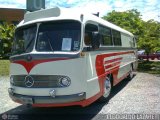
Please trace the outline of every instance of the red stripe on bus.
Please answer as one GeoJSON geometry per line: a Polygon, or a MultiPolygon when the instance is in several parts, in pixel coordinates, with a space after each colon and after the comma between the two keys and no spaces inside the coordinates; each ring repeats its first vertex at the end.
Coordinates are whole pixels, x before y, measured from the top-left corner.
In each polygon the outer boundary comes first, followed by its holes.
{"type": "Polygon", "coordinates": [[[12,63],[20,64],[21,65],[25,68],[28,73],[32,70],[32,68],[38,64],[46,62],[56,61],[69,59],[67,58],[53,58],[55,59],[50,59],[38,60],[34,60],[30,62],[23,60],[13,61],[12,63]]]}
{"type": "Polygon", "coordinates": [[[117,61],[122,60],[122,58],[117,58],[113,59],[105,61],[104,65],[105,64],[109,64],[109,63],[117,61]]]}
{"type": "MultiPolygon", "coordinates": [[[[124,52],[118,52],[103,54],[97,55],[96,58],[95,65],[96,71],[98,78],[99,85],[100,89],[100,94],[103,95],[104,93],[104,82],[106,78],[107,74],[108,74],[112,73],[114,80],[118,81],[117,76],[118,76],[119,66],[116,67],[110,70],[106,71],[105,70],[104,63],[104,59],[108,57],[122,55],[127,54],[134,53],[134,51],[128,51],[124,52]]],[[[114,59],[110,61],[110,62],[114,61],[114,59]]],[[[118,57],[117,59],[119,59],[118,57]]]]}
{"type": "MultiPolygon", "coordinates": [[[[84,107],[91,104],[92,103],[101,97],[104,93],[104,81],[106,77],[107,74],[109,74],[109,72],[105,71],[104,66],[104,62],[103,64],[104,58],[114,56],[125,54],[134,53],[134,51],[129,51],[127,52],[111,53],[107,54],[97,55],[95,63],[96,70],[98,78],[100,88],[100,92],[95,95],[92,97],[85,100],[80,101],[76,102],[65,103],[57,104],[33,104],[33,107],[56,107],[71,106],[79,105],[84,107]]],[[[118,72],[119,68],[119,66],[116,66],[116,67],[111,69],[110,72],[111,72],[114,74],[112,75],[117,77],[118,72]]],[[[117,59],[118,60],[121,58],[117,59]]],[[[120,79],[122,79],[121,77],[120,79]]]]}
{"type": "Polygon", "coordinates": [[[120,65],[121,62],[119,61],[114,63],[113,63],[105,66],[105,69],[110,70],[110,68],[120,65]]]}
{"type": "MultiPolygon", "coordinates": [[[[118,75],[119,66],[118,66],[114,68],[113,68],[108,72],[105,71],[104,66],[104,58],[108,57],[121,55],[124,54],[134,53],[134,51],[127,51],[129,52],[125,52],[111,53],[107,54],[97,55],[95,63],[96,70],[98,78],[98,80],[100,88],[100,92],[95,95],[92,97],[85,100],[74,102],[67,103],[55,104],[33,104],[33,107],[56,107],[67,106],[80,105],[84,107],[85,106],[89,105],[95,101],[99,98],[104,94],[104,80],[106,79],[106,75],[111,73],[108,73],[111,72],[112,72],[113,76],[114,77],[118,75]]],[[[56,61],[58,60],[52,59],[54,60],[50,60],[35,62],[32,68],[36,65],[41,63],[43,62],[56,61]]],[[[60,60],[65,60],[66,58],[62,59],[57,59],[60,60]]],[[[25,68],[27,64],[28,66],[28,62],[25,63],[25,65],[26,63],[25,68]]],[[[16,63],[20,64],[17,60],[16,63]]],[[[122,79],[122,78],[123,77],[119,78],[122,79]]],[[[23,62],[22,65],[24,64],[23,62]]],[[[123,76],[124,77],[127,75],[123,76]]]]}

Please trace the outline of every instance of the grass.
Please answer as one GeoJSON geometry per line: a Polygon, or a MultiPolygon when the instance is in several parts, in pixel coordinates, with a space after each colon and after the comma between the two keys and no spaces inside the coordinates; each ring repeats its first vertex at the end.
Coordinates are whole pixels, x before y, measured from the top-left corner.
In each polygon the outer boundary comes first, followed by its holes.
{"type": "Polygon", "coordinates": [[[138,71],[140,72],[144,72],[152,74],[160,74],[160,62],[152,61],[139,61],[138,67],[138,71]]]}
{"type": "Polygon", "coordinates": [[[10,64],[9,60],[0,60],[0,76],[5,76],[9,75],[9,68],[10,64]]]}

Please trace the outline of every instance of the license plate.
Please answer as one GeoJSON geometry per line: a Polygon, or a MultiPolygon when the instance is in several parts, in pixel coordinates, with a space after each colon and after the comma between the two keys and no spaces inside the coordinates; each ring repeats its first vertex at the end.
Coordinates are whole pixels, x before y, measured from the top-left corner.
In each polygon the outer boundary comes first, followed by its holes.
{"type": "Polygon", "coordinates": [[[20,98],[23,103],[29,104],[33,104],[33,99],[31,98],[26,97],[22,97],[20,98]]]}

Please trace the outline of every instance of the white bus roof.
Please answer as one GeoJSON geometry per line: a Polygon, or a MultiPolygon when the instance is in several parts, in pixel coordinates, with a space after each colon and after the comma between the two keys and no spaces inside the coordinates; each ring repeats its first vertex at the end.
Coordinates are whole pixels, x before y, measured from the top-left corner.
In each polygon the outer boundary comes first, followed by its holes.
{"type": "Polygon", "coordinates": [[[73,8],[64,8],[54,7],[56,8],[44,9],[38,11],[32,12],[27,12],[24,16],[24,20],[21,22],[20,23],[17,27],[21,27],[22,26],[31,24],[39,22],[49,21],[60,20],[73,20],[82,21],[81,15],[83,15],[83,22],[89,21],[93,21],[94,22],[108,27],[121,32],[131,36],[133,36],[133,34],[129,32],[128,31],[121,28],[120,27],[113,24],[94,15],[87,13],[84,11],[79,9],[73,8]]]}

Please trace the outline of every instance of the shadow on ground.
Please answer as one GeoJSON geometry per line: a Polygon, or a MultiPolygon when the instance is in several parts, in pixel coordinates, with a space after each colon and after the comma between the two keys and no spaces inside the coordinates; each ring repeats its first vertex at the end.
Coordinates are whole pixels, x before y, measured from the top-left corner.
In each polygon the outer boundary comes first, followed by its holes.
{"type": "MultiPolygon", "coordinates": [[[[92,104],[91,105],[84,108],[77,106],[66,107],[48,108],[37,108],[27,107],[26,105],[22,105],[13,109],[10,110],[0,115],[0,120],[1,118],[1,116],[5,114],[10,116],[11,118],[13,115],[13,119],[15,116],[16,120],[17,118],[21,120],[37,120],[46,119],[63,120],[89,120],[95,118],[104,106],[107,105],[108,101],[104,102],[106,103],[102,103],[96,102],[92,104]]],[[[126,79],[121,82],[115,87],[114,87],[112,92],[110,98],[111,99],[120,91],[127,85],[129,81],[126,79]]],[[[98,117],[97,120],[99,119],[98,117]]]]}

